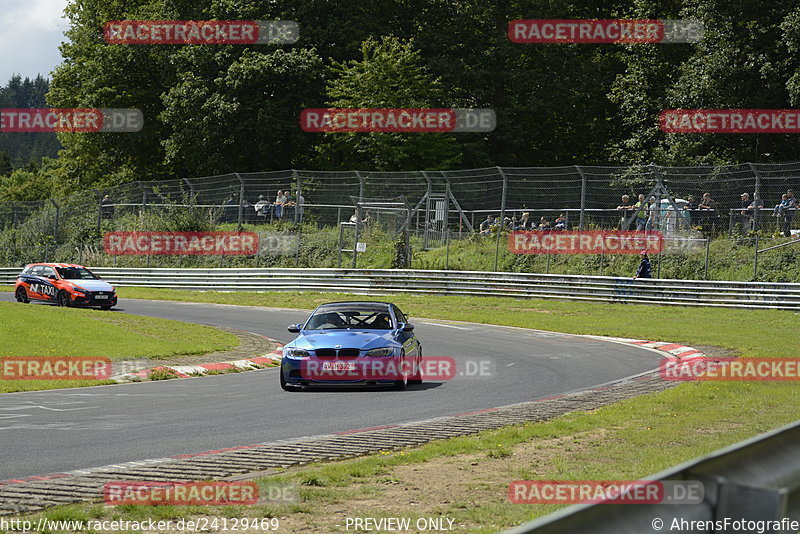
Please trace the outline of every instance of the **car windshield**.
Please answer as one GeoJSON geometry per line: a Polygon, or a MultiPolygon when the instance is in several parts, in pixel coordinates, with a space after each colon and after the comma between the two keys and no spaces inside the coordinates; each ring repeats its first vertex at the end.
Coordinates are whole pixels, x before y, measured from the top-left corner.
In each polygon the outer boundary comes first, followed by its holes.
{"type": "Polygon", "coordinates": [[[311,330],[352,329],[392,329],[392,319],[387,309],[375,309],[341,308],[339,309],[323,309],[319,310],[311,316],[304,329],[311,330]]]}
{"type": "Polygon", "coordinates": [[[57,267],[58,274],[64,279],[71,280],[95,280],[99,278],[87,269],[82,267],[57,267]]]}

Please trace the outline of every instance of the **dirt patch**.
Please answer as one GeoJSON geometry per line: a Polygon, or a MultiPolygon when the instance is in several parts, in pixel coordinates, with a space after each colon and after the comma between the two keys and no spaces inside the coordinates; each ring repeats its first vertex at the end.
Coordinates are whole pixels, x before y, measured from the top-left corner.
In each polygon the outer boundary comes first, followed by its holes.
{"type": "MultiPolygon", "coordinates": [[[[367,495],[348,498],[342,502],[316,505],[312,514],[297,513],[281,518],[281,531],[295,533],[324,533],[345,531],[344,522],[346,517],[375,517],[376,511],[396,517],[440,517],[453,509],[465,509],[493,502],[506,503],[509,482],[520,479],[521,470],[530,473],[553,473],[558,471],[557,460],[566,454],[593,456],[612,430],[596,429],[589,432],[581,432],[556,438],[537,439],[521,443],[502,453],[489,450],[476,454],[464,454],[453,457],[436,458],[421,463],[394,467],[387,473],[365,479],[352,487],[357,494],[359,489],[378,488],[367,495]]],[[[454,531],[482,528],[480,523],[453,523],[454,531]]]]}

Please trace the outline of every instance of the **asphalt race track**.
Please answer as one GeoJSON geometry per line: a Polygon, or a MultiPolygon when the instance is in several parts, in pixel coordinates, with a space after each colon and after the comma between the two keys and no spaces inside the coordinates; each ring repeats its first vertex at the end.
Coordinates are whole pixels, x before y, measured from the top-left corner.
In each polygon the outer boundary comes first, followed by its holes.
{"type": "MultiPolygon", "coordinates": [[[[657,368],[660,355],[637,347],[567,335],[477,324],[444,324],[412,318],[426,356],[453,356],[463,370],[467,361],[490,361],[491,376],[460,376],[446,382],[426,382],[403,391],[372,388],[288,393],[280,390],[277,368],[197,378],[40,392],[0,394],[0,480],[46,474],[299,437],[333,433],[474,411],[547,397],[594,386],[657,368]]],[[[303,311],[204,304],[122,300],[117,311],[241,329],[287,342],[294,336],[286,331],[286,325],[304,320],[308,313],[303,311]]],[[[0,301],[14,300],[12,293],[0,293],[0,301]]]]}

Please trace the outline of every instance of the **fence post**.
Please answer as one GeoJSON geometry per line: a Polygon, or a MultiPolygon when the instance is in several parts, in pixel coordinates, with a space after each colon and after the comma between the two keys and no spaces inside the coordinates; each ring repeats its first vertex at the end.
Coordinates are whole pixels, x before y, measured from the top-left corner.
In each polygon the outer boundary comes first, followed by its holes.
{"type": "Polygon", "coordinates": [[[147,204],[147,191],[142,182],[138,181],[137,180],[137,184],[140,188],[142,192],[142,211],[146,210],[147,204]]]}
{"type": "Polygon", "coordinates": [[[302,179],[300,175],[296,170],[292,169],[292,173],[295,178],[296,182],[296,198],[294,214],[295,214],[295,224],[302,223],[302,219],[304,215],[304,206],[305,200],[303,197],[303,204],[300,203],[300,199],[302,195],[302,179]]]}
{"type": "MultiPolygon", "coordinates": [[[[753,173],[755,178],[754,201],[761,200],[761,183],[760,174],[753,163],[747,163],[753,173]]],[[[757,232],[758,230],[758,224],[760,209],[756,202],[753,217],[753,230],[757,232]]]]}
{"type": "Polygon", "coordinates": [[[499,258],[499,248],[505,215],[507,188],[507,177],[500,166],[495,167],[502,177],[503,181],[503,185],[501,201],[501,209],[496,242],[496,246],[494,266],[494,271],[497,271],[499,258]]]}
{"type": "Polygon", "coordinates": [[[757,281],[758,256],[759,239],[759,235],[756,231],[755,238],[755,250],[754,254],[753,273],[753,281],[757,281]]]}
{"type": "Polygon", "coordinates": [[[239,206],[238,211],[238,218],[237,231],[241,232],[243,227],[243,204],[245,192],[245,183],[239,173],[234,173],[234,174],[240,183],[239,206]]]}
{"type": "Polygon", "coordinates": [[[196,192],[195,194],[195,188],[194,186],[188,178],[183,178],[182,180],[189,186],[190,190],[190,207],[194,206],[196,192]]]}
{"type": "Polygon", "coordinates": [[[57,242],[57,237],[59,225],[60,215],[60,206],[53,199],[49,199],[50,203],[54,206],[56,211],[55,214],[53,228],[53,237],[57,242]]]}
{"type": "Polygon", "coordinates": [[[97,200],[97,230],[98,236],[101,231],[103,210],[102,212],[102,194],[96,189],[91,190],[95,193],[97,200]]]}
{"type": "Polygon", "coordinates": [[[355,174],[359,181],[359,202],[363,202],[364,201],[364,197],[365,181],[362,175],[359,170],[358,172],[356,169],[355,174]]]}
{"type": "Polygon", "coordinates": [[[445,235],[446,243],[446,255],[445,270],[449,270],[449,258],[450,238],[449,240],[450,234],[450,230],[448,226],[446,229],[446,237],[445,235]]]}
{"type": "Polygon", "coordinates": [[[708,280],[709,255],[710,243],[710,238],[706,237],[705,257],[704,280],[708,280]]]}
{"type": "Polygon", "coordinates": [[[574,166],[581,177],[581,193],[580,204],[579,227],[580,231],[584,230],[585,220],[585,211],[587,188],[587,180],[586,176],[578,164],[574,166]]]}

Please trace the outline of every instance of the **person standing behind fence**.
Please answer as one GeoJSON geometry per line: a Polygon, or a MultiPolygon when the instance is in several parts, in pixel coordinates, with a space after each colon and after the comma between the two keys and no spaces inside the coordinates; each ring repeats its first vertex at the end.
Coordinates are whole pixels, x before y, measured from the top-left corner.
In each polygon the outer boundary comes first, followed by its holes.
{"type": "Polygon", "coordinates": [[[630,195],[624,194],[621,198],[621,204],[615,208],[619,211],[625,211],[625,212],[620,219],[619,224],[619,230],[627,230],[628,224],[627,226],[626,221],[634,207],[630,200],[630,195]]]}
{"type": "Polygon", "coordinates": [[[782,231],[785,237],[791,237],[791,228],[795,211],[797,207],[797,201],[794,195],[793,189],[789,189],[786,194],[787,200],[786,205],[783,210],[784,222],[782,227],[782,231]]]}
{"type": "Polygon", "coordinates": [[[105,195],[101,201],[101,217],[104,219],[109,219],[113,218],[115,209],[114,204],[109,195],[105,195]]]}
{"type": "Polygon", "coordinates": [[[529,220],[530,216],[530,212],[523,212],[520,220],[517,225],[516,230],[523,231],[529,231],[533,229],[531,221],[529,220]]]}
{"type": "Polygon", "coordinates": [[[639,194],[638,198],[638,202],[634,205],[634,209],[639,208],[639,209],[636,213],[636,231],[644,231],[646,227],[647,221],[647,207],[644,194],[639,194]]]}
{"type": "Polygon", "coordinates": [[[273,211],[275,219],[280,219],[283,215],[283,207],[286,202],[286,198],[282,190],[278,190],[275,201],[273,205],[273,211]]]}
{"type": "Polygon", "coordinates": [[[652,278],[652,270],[649,258],[646,250],[640,251],[641,260],[634,279],[643,278],[652,278]]]}
{"type": "Polygon", "coordinates": [[[698,203],[693,195],[689,195],[687,199],[687,204],[683,209],[689,213],[690,226],[694,228],[697,226],[697,212],[699,204],[698,203]]]}
{"type": "Polygon", "coordinates": [[[743,234],[747,233],[751,226],[752,211],[750,211],[751,202],[750,199],[749,194],[746,192],[741,194],[741,209],[739,213],[740,232],[743,234]]]}

